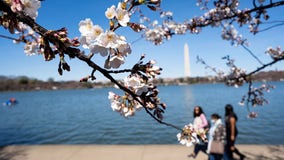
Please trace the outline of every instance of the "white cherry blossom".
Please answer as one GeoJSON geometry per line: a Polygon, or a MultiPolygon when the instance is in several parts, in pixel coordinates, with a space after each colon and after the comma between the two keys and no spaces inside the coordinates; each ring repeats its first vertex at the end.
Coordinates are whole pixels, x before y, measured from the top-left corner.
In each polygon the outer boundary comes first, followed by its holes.
{"type": "Polygon", "coordinates": [[[23,5],[23,12],[29,16],[34,19],[37,17],[38,13],[38,11],[37,11],[41,6],[41,2],[38,0],[21,0],[21,2],[23,5]]]}
{"type": "Polygon", "coordinates": [[[81,34],[80,41],[81,45],[82,43],[83,48],[90,49],[92,44],[96,39],[103,31],[103,29],[98,25],[93,25],[93,23],[91,19],[87,18],[87,19],[80,21],[79,26],[79,30],[81,34]]]}
{"type": "Polygon", "coordinates": [[[113,19],[116,15],[116,8],[113,4],[109,9],[108,7],[105,13],[105,16],[109,19],[113,19]]]}
{"type": "Polygon", "coordinates": [[[123,116],[126,117],[134,116],[135,114],[135,108],[127,108],[126,110],[126,107],[124,111],[123,109],[123,116]]]}
{"type": "Polygon", "coordinates": [[[91,53],[100,53],[100,55],[104,57],[108,55],[108,49],[102,46],[94,44],[91,44],[89,48],[90,48],[91,53]]]}
{"type": "Polygon", "coordinates": [[[108,48],[117,48],[118,46],[118,41],[119,37],[112,31],[107,31],[103,33],[97,38],[97,44],[103,47],[108,48]]]}
{"type": "Polygon", "coordinates": [[[24,47],[24,53],[26,53],[26,55],[31,56],[36,54],[37,52],[38,54],[39,44],[36,42],[29,42],[31,43],[26,43],[24,47]]]}
{"type": "Polygon", "coordinates": [[[110,58],[109,63],[109,64],[111,68],[119,68],[122,63],[123,65],[125,61],[124,57],[117,55],[118,56],[114,56],[110,58]]]}
{"type": "Polygon", "coordinates": [[[93,30],[93,23],[91,19],[90,18],[86,18],[86,19],[79,22],[79,30],[82,36],[87,36],[91,34],[93,30]]]}
{"type": "Polygon", "coordinates": [[[121,26],[126,27],[128,22],[130,21],[130,18],[127,11],[123,9],[118,9],[116,10],[117,14],[116,16],[118,21],[118,22],[121,26]]]}

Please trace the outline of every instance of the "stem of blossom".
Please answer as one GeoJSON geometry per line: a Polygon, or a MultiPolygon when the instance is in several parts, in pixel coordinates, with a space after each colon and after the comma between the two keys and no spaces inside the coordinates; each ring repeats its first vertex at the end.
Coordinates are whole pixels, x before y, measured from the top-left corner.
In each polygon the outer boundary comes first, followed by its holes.
{"type": "MultiPolygon", "coordinates": [[[[94,53],[90,52],[88,55],[88,59],[91,59],[94,55],[94,53]]],[[[83,50],[83,52],[84,52],[84,51],[83,50]]]]}
{"type": "Polygon", "coordinates": [[[256,7],[257,7],[256,2],[256,0],[253,0],[253,6],[256,7]]]}
{"type": "Polygon", "coordinates": [[[132,72],[132,69],[125,69],[123,70],[111,70],[106,72],[111,73],[117,74],[118,73],[132,72]]]}
{"type": "Polygon", "coordinates": [[[90,80],[95,80],[97,78],[94,76],[96,69],[93,69],[90,77],[92,79],[90,80]]]}
{"type": "Polygon", "coordinates": [[[0,34],[0,37],[3,38],[15,41],[20,42],[26,43],[28,42],[23,39],[15,38],[3,35],[0,34]]]}
{"type": "Polygon", "coordinates": [[[264,65],[258,57],[254,55],[254,53],[243,44],[240,45],[245,49],[245,50],[249,52],[251,56],[257,60],[261,65],[264,65]]]}

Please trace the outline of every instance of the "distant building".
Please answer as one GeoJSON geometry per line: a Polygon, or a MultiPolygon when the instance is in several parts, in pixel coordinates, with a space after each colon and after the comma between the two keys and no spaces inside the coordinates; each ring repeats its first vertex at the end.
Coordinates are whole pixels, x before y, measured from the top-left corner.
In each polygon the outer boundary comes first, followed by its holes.
{"type": "Polygon", "coordinates": [[[190,59],[189,52],[189,48],[187,43],[185,43],[184,46],[184,69],[185,77],[190,77],[191,76],[190,69],[190,59]]]}

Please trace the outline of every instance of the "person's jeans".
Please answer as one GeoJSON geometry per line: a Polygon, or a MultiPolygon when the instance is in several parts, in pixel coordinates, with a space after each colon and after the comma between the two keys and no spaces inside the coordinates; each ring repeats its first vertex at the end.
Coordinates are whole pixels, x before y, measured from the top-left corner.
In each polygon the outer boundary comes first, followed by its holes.
{"type": "Polygon", "coordinates": [[[209,160],[222,160],[223,156],[222,154],[214,154],[210,153],[209,156],[209,160]]]}
{"type": "Polygon", "coordinates": [[[229,146],[225,146],[225,151],[223,155],[223,159],[226,160],[233,160],[232,155],[232,151],[229,151],[231,150],[227,147],[229,146]]]}

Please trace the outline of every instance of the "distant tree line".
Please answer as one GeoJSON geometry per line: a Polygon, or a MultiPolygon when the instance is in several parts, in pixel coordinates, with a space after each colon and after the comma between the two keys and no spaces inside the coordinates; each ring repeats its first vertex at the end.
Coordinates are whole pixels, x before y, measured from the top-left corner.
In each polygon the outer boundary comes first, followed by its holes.
{"type": "MultiPolygon", "coordinates": [[[[31,78],[26,76],[0,76],[0,91],[18,91],[41,90],[46,90],[69,89],[80,89],[108,87],[113,87],[113,84],[109,82],[90,82],[68,81],[56,81],[52,78],[50,78],[46,81],[39,80],[35,78],[31,78]]],[[[222,81],[215,77],[211,76],[207,76],[205,77],[191,77],[169,78],[159,78],[152,82],[157,85],[183,85],[201,83],[221,83],[222,81]]],[[[254,76],[254,81],[284,81],[284,71],[270,71],[266,72],[260,72],[254,76]]]]}
{"type": "Polygon", "coordinates": [[[0,87],[0,91],[20,91],[39,90],[48,90],[67,89],[81,89],[86,88],[105,87],[109,86],[111,85],[106,83],[100,82],[84,82],[82,83],[78,81],[56,81],[55,82],[53,78],[50,78],[46,81],[39,80],[34,78],[32,78],[25,76],[18,76],[14,77],[0,76],[0,83],[1,83],[0,87]]]}

